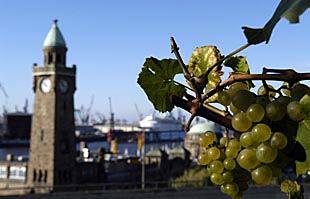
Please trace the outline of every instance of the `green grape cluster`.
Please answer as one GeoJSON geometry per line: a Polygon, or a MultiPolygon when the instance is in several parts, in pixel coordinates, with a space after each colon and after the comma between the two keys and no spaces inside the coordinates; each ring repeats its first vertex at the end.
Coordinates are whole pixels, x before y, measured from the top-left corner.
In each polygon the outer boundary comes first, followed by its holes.
{"type": "Polygon", "coordinates": [[[202,135],[199,140],[201,145],[205,149],[203,153],[198,156],[198,161],[200,165],[208,165],[208,171],[210,175],[210,179],[212,183],[221,187],[221,191],[226,194],[232,197],[241,197],[243,191],[248,188],[247,180],[248,182],[250,178],[250,173],[244,169],[239,166],[236,160],[238,154],[242,147],[240,143],[237,139],[233,139],[229,140],[225,137],[222,137],[218,142],[216,139],[216,133],[209,131],[202,135]],[[227,147],[224,146],[228,143],[227,147]],[[208,144],[207,146],[204,144],[208,144]]]}
{"type": "MultiPolygon", "coordinates": [[[[228,106],[233,115],[231,123],[236,135],[232,140],[226,137],[221,138],[218,143],[214,138],[208,140],[208,142],[200,142],[201,147],[205,148],[205,152],[199,156],[198,162],[202,165],[207,165],[210,173],[210,180],[216,185],[220,186],[222,192],[234,198],[241,198],[243,193],[248,187],[249,182],[264,186],[269,185],[274,177],[279,177],[283,168],[287,166],[289,161],[294,159],[298,160],[294,155],[300,148],[295,138],[297,133],[298,123],[310,115],[310,88],[303,84],[295,84],[289,91],[290,96],[285,96],[270,85],[266,88],[262,86],[258,90],[257,94],[249,91],[245,83],[241,82],[236,82],[230,86],[228,90],[220,91],[218,97],[218,102],[225,106],[228,106]]],[[[209,132],[201,137],[215,137],[215,133],[209,132]]]]}

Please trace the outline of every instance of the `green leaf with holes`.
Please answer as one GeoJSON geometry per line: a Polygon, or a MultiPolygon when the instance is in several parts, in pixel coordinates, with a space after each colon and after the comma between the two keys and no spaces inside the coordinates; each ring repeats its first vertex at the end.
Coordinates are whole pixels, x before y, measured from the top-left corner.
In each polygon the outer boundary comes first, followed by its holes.
{"type": "MultiPolygon", "coordinates": [[[[220,60],[221,56],[219,51],[216,46],[203,46],[195,49],[192,54],[188,65],[188,70],[192,75],[196,77],[200,77],[206,73],[211,67],[212,66],[220,60]]],[[[201,82],[198,86],[200,88],[205,88],[205,92],[207,92],[210,90],[215,88],[221,81],[220,75],[217,71],[219,67],[214,67],[210,72],[207,77],[208,77],[206,81],[205,82],[201,82]]],[[[207,103],[211,102],[215,102],[217,98],[217,94],[216,94],[212,96],[206,101],[207,103]]]]}
{"type": "Polygon", "coordinates": [[[170,99],[171,95],[175,95],[179,97],[183,97],[186,93],[186,91],[184,87],[180,85],[174,84],[173,80],[176,74],[183,73],[176,59],[165,59],[159,60],[153,57],[149,57],[151,58],[147,58],[139,75],[137,82],[142,88],[146,94],[148,98],[152,103],[155,109],[161,112],[171,111],[174,107],[170,99]]]}
{"type": "Polygon", "coordinates": [[[305,173],[310,170],[310,159],[309,161],[310,155],[310,138],[309,140],[310,134],[310,120],[304,120],[300,122],[298,128],[296,140],[302,145],[306,152],[306,161],[302,162],[296,161],[296,176],[298,176],[305,173]]]}
{"type": "MultiPolygon", "coordinates": [[[[235,56],[227,59],[224,63],[225,66],[232,68],[233,72],[237,74],[250,74],[250,69],[246,59],[246,57],[242,56],[235,56]]],[[[249,80],[250,81],[246,81],[247,85],[248,85],[249,89],[253,87],[255,87],[254,86],[253,82],[249,80]]]]}

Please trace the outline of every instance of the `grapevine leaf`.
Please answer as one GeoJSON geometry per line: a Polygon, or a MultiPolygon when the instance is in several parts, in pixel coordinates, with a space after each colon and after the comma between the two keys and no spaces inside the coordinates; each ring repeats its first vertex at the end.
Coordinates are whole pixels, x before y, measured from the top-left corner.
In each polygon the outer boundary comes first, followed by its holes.
{"type": "Polygon", "coordinates": [[[176,59],[165,59],[159,60],[155,58],[151,57],[147,58],[139,75],[137,82],[142,88],[145,92],[149,99],[157,110],[161,112],[171,111],[174,107],[170,100],[170,96],[175,95],[179,97],[183,97],[185,95],[186,91],[184,87],[176,84],[172,81],[176,74],[183,73],[176,59]]]}
{"type": "Polygon", "coordinates": [[[242,27],[243,30],[244,28],[244,33],[247,39],[249,44],[258,44],[265,41],[266,41],[267,44],[271,36],[273,29],[280,20],[281,18],[285,18],[289,20],[290,23],[299,23],[299,17],[309,6],[310,8],[310,0],[281,0],[280,4],[279,4],[270,20],[266,23],[264,27],[259,29],[255,29],[246,27],[242,27]]]}
{"type": "MultiPolygon", "coordinates": [[[[237,74],[250,74],[250,71],[249,66],[247,62],[246,57],[242,56],[235,56],[227,59],[224,63],[225,66],[232,68],[233,71],[237,74]]],[[[248,84],[249,89],[253,87],[254,87],[254,85],[251,80],[247,81],[246,80],[247,86],[248,84]]]]}
{"type": "MultiPolygon", "coordinates": [[[[206,73],[210,67],[219,61],[221,57],[220,53],[216,46],[204,46],[200,47],[197,47],[193,52],[189,61],[188,67],[188,71],[196,77],[199,77],[206,73]]],[[[220,75],[217,72],[218,67],[215,67],[209,72],[207,82],[203,82],[202,85],[198,85],[198,87],[205,87],[205,91],[207,92],[212,89],[216,87],[221,81],[220,75]]],[[[216,93],[205,102],[212,102],[216,101],[217,97],[216,93]]]]}
{"type": "Polygon", "coordinates": [[[304,174],[309,170],[310,170],[310,148],[310,138],[309,140],[310,134],[310,120],[303,120],[303,121],[299,123],[296,140],[302,145],[306,152],[306,161],[302,162],[296,161],[296,176],[299,176],[300,174],[304,174]]]}

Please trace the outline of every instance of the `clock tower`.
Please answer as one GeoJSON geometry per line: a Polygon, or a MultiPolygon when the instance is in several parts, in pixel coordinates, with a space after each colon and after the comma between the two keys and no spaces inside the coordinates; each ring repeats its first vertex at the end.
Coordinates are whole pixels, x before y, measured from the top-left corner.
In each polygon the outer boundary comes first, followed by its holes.
{"type": "Polygon", "coordinates": [[[44,59],[44,65],[40,67],[34,64],[33,71],[33,90],[35,94],[34,109],[32,119],[32,124],[29,161],[27,175],[27,185],[34,188],[35,192],[46,192],[47,190],[38,187],[48,187],[55,190],[58,185],[76,184],[76,151],[74,117],[74,100],[73,96],[76,89],[76,68],[74,64],[71,68],[66,66],[66,57],[67,47],[64,39],[57,25],[57,20],[54,20],[54,24],[46,37],[43,45],[44,59]]]}

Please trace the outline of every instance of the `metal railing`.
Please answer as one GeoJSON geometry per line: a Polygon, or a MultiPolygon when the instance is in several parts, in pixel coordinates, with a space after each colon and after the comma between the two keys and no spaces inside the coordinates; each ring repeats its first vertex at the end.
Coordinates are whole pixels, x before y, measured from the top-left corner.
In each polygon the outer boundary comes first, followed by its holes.
{"type": "MultiPolygon", "coordinates": [[[[65,185],[45,186],[40,186],[30,187],[25,184],[23,187],[23,185],[17,186],[15,183],[15,186],[10,186],[8,183],[8,186],[4,188],[2,186],[0,189],[0,196],[2,191],[22,191],[31,193],[35,190],[46,190],[46,192],[51,192],[55,191],[60,192],[100,192],[120,190],[142,190],[142,182],[116,182],[118,183],[112,182],[114,183],[98,183],[76,184],[65,185]]],[[[192,188],[207,187],[206,181],[196,180],[192,181],[146,181],[144,185],[145,190],[173,189],[184,188],[192,188]]]]}

